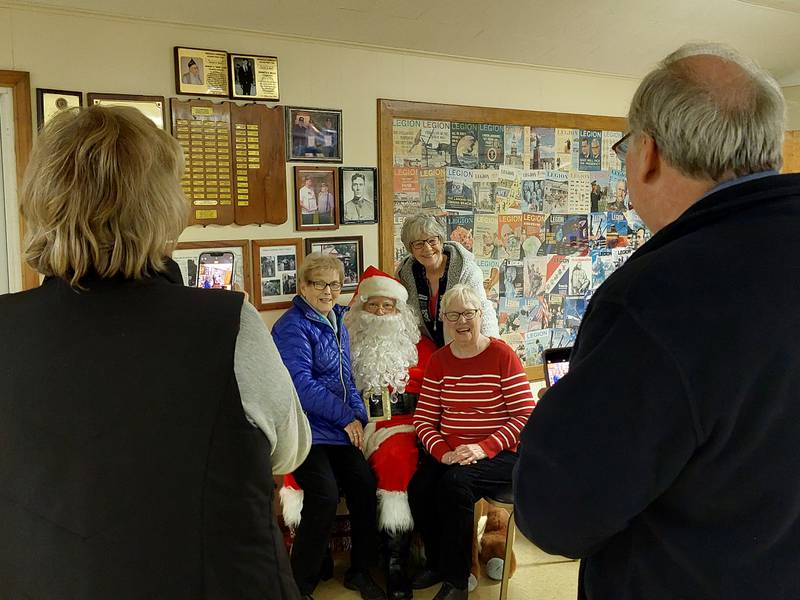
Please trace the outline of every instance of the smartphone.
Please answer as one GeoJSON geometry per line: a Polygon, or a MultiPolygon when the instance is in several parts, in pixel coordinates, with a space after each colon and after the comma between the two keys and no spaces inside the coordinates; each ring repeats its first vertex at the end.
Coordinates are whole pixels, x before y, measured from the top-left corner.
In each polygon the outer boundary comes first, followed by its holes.
{"type": "Polygon", "coordinates": [[[553,385],[568,372],[571,347],[563,347],[561,348],[554,348],[546,349],[543,353],[543,360],[545,379],[548,387],[553,385]]]}
{"type": "Polygon", "coordinates": [[[231,290],[233,285],[234,254],[229,251],[212,252],[208,251],[200,253],[199,260],[196,287],[206,289],[222,289],[231,290]]]}

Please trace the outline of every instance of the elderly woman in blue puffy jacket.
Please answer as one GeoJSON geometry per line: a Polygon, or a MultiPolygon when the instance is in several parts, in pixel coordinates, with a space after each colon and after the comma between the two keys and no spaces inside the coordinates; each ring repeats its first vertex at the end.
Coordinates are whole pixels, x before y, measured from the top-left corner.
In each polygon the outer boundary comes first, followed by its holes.
{"type": "Polygon", "coordinates": [[[341,291],[344,274],[343,264],[335,257],[315,252],[308,255],[298,273],[299,294],[293,300],[293,305],[273,326],[272,335],[295,386],[312,430],[312,448],[305,462],[294,471],[294,478],[304,492],[299,524],[296,529],[291,561],[294,576],[302,595],[309,598],[320,579],[329,536],[334,522],[341,487],[350,512],[352,546],[351,565],[345,576],[344,585],[350,589],[357,589],[365,600],[382,600],[386,595],[368,573],[377,554],[376,483],[373,473],[362,453],[363,427],[367,421],[365,406],[355,386],[351,372],[349,336],[342,319],[347,309],[335,303],[341,291]]]}

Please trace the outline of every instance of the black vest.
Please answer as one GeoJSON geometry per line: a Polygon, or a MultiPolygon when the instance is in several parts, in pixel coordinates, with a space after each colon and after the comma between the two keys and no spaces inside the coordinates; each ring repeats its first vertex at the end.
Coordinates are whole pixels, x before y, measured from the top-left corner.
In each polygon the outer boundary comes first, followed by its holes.
{"type": "Polygon", "coordinates": [[[0,597],[4,600],[240,599],[294,598],[298,596],[272,509],[273,487],[269,440],[244,415],[232,364],[243,295],[225,291],[189,289],[159,276],[140,281],[100,280],[84,282],[87,291],[76,291],[60,279],[48,279],[39,289],[0,297],[0,597]]]}

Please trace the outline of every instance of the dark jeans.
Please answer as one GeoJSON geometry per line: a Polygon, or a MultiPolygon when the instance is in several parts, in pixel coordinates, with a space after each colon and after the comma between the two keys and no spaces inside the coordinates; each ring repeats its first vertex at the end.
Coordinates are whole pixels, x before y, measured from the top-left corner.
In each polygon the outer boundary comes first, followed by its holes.
{"type": "Polygon", "coordinates": [[[466,588],[471,564],[471,548],[474,524],[474,504],[484,496],[511,485],[513,468],[518,458],[516,453],[504,451],[492,459],[483,459],[471,465],[458,465],[446,466],[432,458],[429,454],[421,452],[421,462],[409,485],[408,492],[409,502],[416,527],[423,537],[427,561],[426,567],[441,573],[443,580],[461,589],[466,588]]]}
{"type": "Polygon", "coordinates": [[[362,452],[352,445],[334,445],[314,444],[303,464],[294,471],[294,477],[304,493],[301,521],[295,532],[295,538],[291,556],[291,564],[295,580],[302,595],[311,594],[319,581],[322,563],[335,518],[341,488],[345,496],[350,517],[352,546],[351,557],[351,569],[367,571],[373,565],[377,554],[377,506],[375,477],[362,452]]]}

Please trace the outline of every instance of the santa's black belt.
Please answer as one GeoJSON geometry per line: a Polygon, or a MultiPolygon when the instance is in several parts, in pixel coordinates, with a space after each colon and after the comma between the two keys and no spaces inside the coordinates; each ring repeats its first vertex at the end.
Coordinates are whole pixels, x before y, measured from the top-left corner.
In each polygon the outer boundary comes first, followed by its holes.
{"type": "Polygon", "coordinates": [[[391,405],[391,412],[392,416],[411,414],[414,412],[419,396],[418,394],[414,393],[402,392],[404,393],[396,393],[392,394],[391,405]]]}

